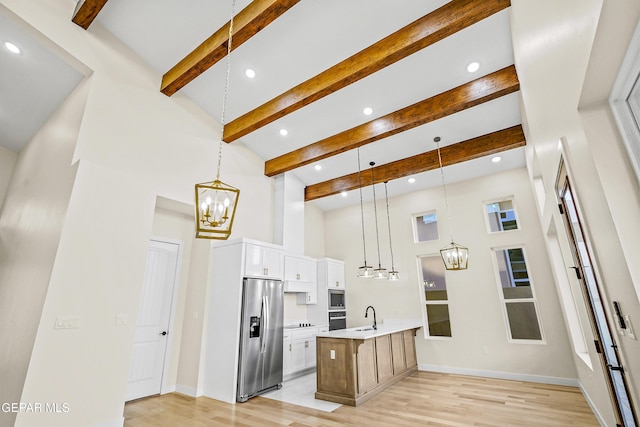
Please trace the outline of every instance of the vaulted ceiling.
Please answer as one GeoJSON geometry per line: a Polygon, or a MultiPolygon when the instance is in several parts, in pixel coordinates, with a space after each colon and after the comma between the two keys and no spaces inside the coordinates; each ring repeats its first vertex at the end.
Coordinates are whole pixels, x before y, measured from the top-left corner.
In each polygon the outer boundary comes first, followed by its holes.
{"type": "Polygon", "coordinates": [[[448,183],[524,166],[524,141],[519,108],[519,84],[513,61],[509,21],[510,0],[306,0],[235,0],[230,63],[227,58],[232,1],[192,0],[187,5],[178,0],[80,0],[71,20],[91,32],[93,25],[103,25],[163,76],[157,89],[169,97],[180,91],[220,121],[228,66],[230,70],[223,139],[228,144],[244,143],[264,161],[265,175],[272,176],[291,171],[306,185],[305,198],[326,210],[358,202],[357,187],[372,184],[369,163],[374,161],[375,183],[388,182],[390,196],[440,184],[436,138],[440,137],[441,157],[448,183]],[[467,72],[467,66],[477,61],[479,70],[467,72]],[[498,153],[503,160],[497,164],[489,160],[498,153]],[[368,173],[358,174],[358,148],[360,152],[360,168],[368,173]],[[246,77],[247,68],[255,71],[255,78],[246,77]],[[363,113],[365,106],[374,110],[369,116],[363,113]]]}

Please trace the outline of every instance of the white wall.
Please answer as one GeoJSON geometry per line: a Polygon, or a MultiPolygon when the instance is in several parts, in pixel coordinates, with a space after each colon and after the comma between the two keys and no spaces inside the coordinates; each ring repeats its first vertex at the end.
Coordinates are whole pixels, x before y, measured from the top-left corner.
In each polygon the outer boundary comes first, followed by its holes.
{"type": "Polygon", "coordinates": [[[0,211],[2,206],[6,193],[18,154],[6,148],[0,146],[0,211]]]}
{"type": "MultiPolygon", "coordinates": [[[[2,4],[20,19],[29,23],[63,55],[81,64],[92,72],[86,102],[74,104],[81,112],[80,132],[72,136],[76,146],[73,157],[78,169],[66,214],[58,222],[29,224],[30,218],[12,219],[17,223],[41,227],[44,254],[40,255],[42,273],[40,289],[47,292],[41,311],[36,304],[23,303],[19,309],[29,307],[30,317],[16,324],[9,322],[13,336],[24,336],[23,332],[38,330],[32,352],[26,347],[10,355],[12,359],[19,360],[23,369],[3,378],[3,387],[13,392],[6,401],[70,403],[70,412],[63,414],[18,413],[15,426],[122,426],[124,399],[135,323],[144,273],[147,241],[151,235],[157,195],[188,204],[193,204],[193,184],[214,178],[220,126],[178,93],[169,99],[158,91],[162,75],[152,70],[95,22],[87,32],[70,21],[76,3],[72,0],[23,2],[19,0],[2,0],[2,4]],[[57,315],[75,315],[81,318],[80,329],[60,331],[52,328],[57,315]],[[59,246],[45,244],[64,220],[59,246]],[[115,325],[115,315],[128,314],[129,325],[115,325]],[[25,383],[22,396],[16,395],[25,383]]],[[[232,237],[248,237],[268,242],[273,238],[272,180],[263,175],[263,162],[241,144],[224,144],[221,180],[242,189],[232,237]]],[[[188,386],[193,386],[194,373],[172,363],[172,375],[178,380],[183,375],[188,386]]],[[[23,251],[11,264],[22,265],[39,252],[23,251]]],[[[12,281],[11,293],[20,294],[20,281],[12,281]]],[[[25,192],[25,200],[15,200],[26,206],[33,202],[25,192]]],[[[24,175],[36,176],[34,167],[24,169],[24,175]]],[[[188,300],[197,296],[188,294],[184,298],[185,314],[188,300]]]]}
{"type": "MultiPolygon", "coordinates": [[[[593,336],[583,296],[574,275],[567,275],[567,268],[573,265],[563,220],[558,211],[554,187],[561,154],[567,165],[597,267],[605,306],[612,313],[611,301],[622,301],[625,313],[632,313],[632,325],[640,324],[640,306],[638,302],[639,236],[638,221],[640,210],[637,181],[631,170],[620,137],[613,124],[607,101],[624,53],[640,16],[640,4],[632,0],[611,2],[599,0],[537,1],[513,0],[511,13],[515,64],[520,79],[523,109],[526,113],[527,161],[541,211],[541,222],[549,247],[555,252],[554,275],[559,278],[559,291],[569,291],[575,304],[575,312],[587,346],[587,363],[576,357],[578,379],[596,414],[604,425],[616,425],[604,374],[593,344],[593,336]]],[[[627,374],[631,395],[637,407],[640,399],[640,348],[637,340],[615,335],[627,374]]],[[[572,310],[566,301],[565,313],[572,310]]],[[[609,318],[610,325],[615,325],[615,319],[609,318]]]]}
{"type": "MultiPolygon", "coordinates": [[[[2,382],[0,389],[0,402],[20,402],[24,383],[43,308],[73,184],[76,176],[76,167],[71,164],[72,156],[89,83],[85,81],[74,91],[21,152],[16,161],[13,175],[8,187],[3,209],[0,213],[0,342],[0,375],[2,382]]],[[[0,415],[0,425],[11,425],[15,415],[4,411],[0,415]]],[[[52,319],[46,319],[45,327],[52,330],[54,324],[52,319]]]]}
{"type": "MultiPolygon", "coordinates": [[[[545,248],[526,169],[518,169],[446,186],[456,241],[470,248],[469,270],[446,272],[452,339],[425,338],[421,330],[416,340],[419,364],[422,368],[473,372],[477,374],[507,374],[535,379],[569,383],[577,376],[545,248]],[[497,281],[492,260],[492,248],[509,245],[522,246],[526,249],[527,263],[535,290],[545,344],[509,343],[497,281]],[[483,202],[514,196],[520,227],[517,231],[487,234],[483,202]]],[[[422,318],[417,258],[421,255],[439,254],[439,249],[451,242],[442,189],[438,187],[389,199],[395,264],[402,281],[392,282],[355,278],[356,269],[363,262],[359,205],[325,213],[326,256],[345,259],[348,327],[363,325],[371,321],[363,317],[367,305],[376,307],[378,320],[389,318],[422,318]],[[414,244],[411,219],[413,214],[436,209],[438,215],[439,241],[414,244]]],[[[377,265],[372,203],[364,205],[368,264],[377,265]]],[[[385,232],[380,237],[382,266],[390,267],[389,243],[385,232]]],[[[384,224],[387,219],[379,218],[380,224],[384,224]]]]}

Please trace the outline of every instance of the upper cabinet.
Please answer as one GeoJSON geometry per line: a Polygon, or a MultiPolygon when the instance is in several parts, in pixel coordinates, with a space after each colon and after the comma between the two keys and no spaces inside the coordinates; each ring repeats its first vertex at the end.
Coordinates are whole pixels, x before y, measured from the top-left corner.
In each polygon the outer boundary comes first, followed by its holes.
{"type": "Polygon", "coordinates": [[[312,283],[316,283],[316,260],[312,258],[299,256],[285,255],[284,260],[285,265],[284,278],[285,281],[295,281],[312,283]]]}
{"type": "Polygon", "coordinates": [[[246,277],[283,279],[284,259],[282,250],[278,248],[265,245],[261,245],[256,243],[246,243],[245,252],[245,270],[244,272],[246,277]]]}
{"type": "Polygon", "coordinates": [[[318,261],[318,283],[321,288],[334,289],[345,289],[345,282],[344,261],[326,258],[318,261]]]}

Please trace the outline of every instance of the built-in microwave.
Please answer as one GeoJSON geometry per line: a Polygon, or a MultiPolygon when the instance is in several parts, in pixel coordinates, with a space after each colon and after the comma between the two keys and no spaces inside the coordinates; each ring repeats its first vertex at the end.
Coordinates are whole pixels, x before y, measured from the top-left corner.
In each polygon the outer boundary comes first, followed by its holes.
{"type": "Polygon", "coordinates": [[[328,302],[329,310],[344,310],[346,306],[345,305],[345,290],[329,289],[328,292],[328,302]]]}

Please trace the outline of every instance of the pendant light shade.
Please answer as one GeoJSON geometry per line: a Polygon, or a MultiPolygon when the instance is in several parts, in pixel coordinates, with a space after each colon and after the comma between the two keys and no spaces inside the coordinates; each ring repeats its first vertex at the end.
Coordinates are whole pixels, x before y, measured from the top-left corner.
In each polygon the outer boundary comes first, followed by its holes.
{"type": "Polygon", "coordinates": [[[388,274],[387,269],[381,267],[380,251],[379,236],[378,225],[377,208],[375,188],[374,172],[374,168],[375,162],[370,162],[371,170],[371,176],[373,196],[374,212],[374,216],[376,233],[376,237],[378,257],[378,268],[374,270],[374,279],[388,279],[388,274]]]}
{"type": "Polygon", "coordinates": [[[388,200],[387,181],[384,182],[385,190],[385,196],[387,219],[389,236],[389,240],[391,260],[391,271],[388,272],[388,280],[392,281],[396,281],[400,280],[399,272],[395,270],[394,263],[393,251],[392,246],[392,236],[390,222],[389,205],[388,200]]]}
{"type": "MultiPolygon", "coordinates": [[[[227,240],[231,233],[240,191],[236,188],[224,183],[220,179],[220,173],[222,157],[222,137],[220,137],[218,148],[217,174],[215,180],[207,182],[195,184],[196,238],[227,240]]],[[[235,0],[232,0],[231,13],[229,28],[227,48],[227,66],[221,116],[221,124],[224,132],[226,106],[230,76],[230,62],[235,5],[235,0]]]]}
{"type": "Polygon", "coordinates": [[[360,150],[358,147],[357,152],[358,158],[358,176],[359,184],[360,204],[361,214],[362,234],[363,252],[363,256],[364,260],[363,265],[358,268],[357,277],[360,278],[370,278],[374,277],[374,271],[372,267],[367,264],[366,257],[365,231],[364,222],[363,204],[362,193],[361,169],[360,164],[360,150]]]}
{"type": "Polygon", "coordinates": [[[442,184],[451,236],[451,243],[440,250],[441,256],[443,260],[446,270],[462,270],[467,269],[468,265],[469,252],[468,248],[455,243],[453,237],[453,230],[447,197],[443,168],[439,144],[440,137],[435,137],[434,140],[437,144],[437,148],[439,164],[441,174],[442,184]]]}

